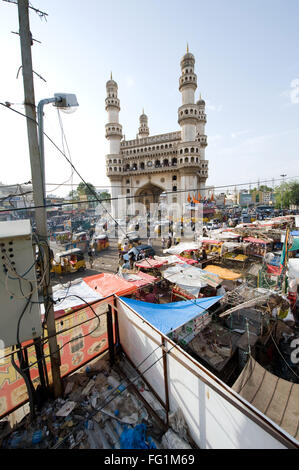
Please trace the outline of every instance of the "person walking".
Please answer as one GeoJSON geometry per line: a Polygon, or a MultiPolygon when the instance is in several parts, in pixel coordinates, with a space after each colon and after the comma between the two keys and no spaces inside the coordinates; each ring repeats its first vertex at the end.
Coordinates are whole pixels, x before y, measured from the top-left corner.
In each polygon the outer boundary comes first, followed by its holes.
{"type": "Polygon", "coordinates": [[[88,254],[88,259],[89,261],[90,267],[92,270],[94,259],[94,253],[91,247],[89,247],[88,254]]]}
{"type": "Polygon", "coordinates": [[[171,248],[172,244],[172,239],[170,235],[167,242],[167,249],[171,248]]]}

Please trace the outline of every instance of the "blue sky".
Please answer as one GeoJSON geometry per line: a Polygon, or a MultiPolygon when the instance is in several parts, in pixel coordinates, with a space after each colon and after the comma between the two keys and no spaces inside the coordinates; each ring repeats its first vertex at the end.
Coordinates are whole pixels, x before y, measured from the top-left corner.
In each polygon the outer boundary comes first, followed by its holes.
{"type": "MultiPolygon", "coordinates": [[[[177,120],[177,110],[181,103],[181,95],[178,89],[181,56],[185,53],[187,41],[196,61],[195,68],[198,78],[197,100],[200,92],[206,101],[208,146],[205,155],[209,162],[209,185],[227,185],[280,177],[283,172],[290,177],[299,176],[299,55],[298,0],[146,0],[116,0],[112,1],[92,0],[32,0],[33,6],[48,13],[47,21],[41,20],[35,12],[29,12],[32,36],[42,42],[32,46],[33,68],[46,82],[35,76],[36,102],[57,92],[76,93],[80,105],[75,114],[61,116],[73,162],[84,178],[96,185],[110,185],[105,175],[105,155],[108,151],[108,144],[105,138],[105,124],[107,120],[105,109],[106,84],[111,72],[118,84],[121,107],[120,122],[127,139],[136,137],[142,107],[148,116],[151,135],[180,130],[177,120]]],[[[23,86],[21,74],[15,79],[21,62],[19,37],[10,31],[18,31],[17,5],[0,2],[0,42],[3,60],[0,81],[0,101],[16,102],[15,108],[23,112],[23,86]]],[[[1,144],[2,166],[0,180],[4,183],[21,183],[31,178],[25,119],[0,106],[1,144]]],[[[69,166],[52,146],[46,143],[46,171],[48,183],[63,183],[71,174],[69,166]]],[[[56,110],[49,104],[45,109],[45,130],[60,147],[62,142],[56,110]]],[[[71,188],[61,188],[55,193],[63,194],[71,188]]]]}

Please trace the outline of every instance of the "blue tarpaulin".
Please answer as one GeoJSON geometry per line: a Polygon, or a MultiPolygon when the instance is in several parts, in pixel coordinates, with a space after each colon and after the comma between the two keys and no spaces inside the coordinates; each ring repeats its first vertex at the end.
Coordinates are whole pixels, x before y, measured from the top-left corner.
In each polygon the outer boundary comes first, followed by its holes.
{"type": "Polygon", "coordinates": [[[156,304],[132,299],[123,297],[119,298],[151,324],[164,334],[166,335],[196,317],[205,313],[207,309],[220,300],[223,296],[217,296],[213,297],[210,297],[198,299],[176,302],[165,304],[156,304]]]}

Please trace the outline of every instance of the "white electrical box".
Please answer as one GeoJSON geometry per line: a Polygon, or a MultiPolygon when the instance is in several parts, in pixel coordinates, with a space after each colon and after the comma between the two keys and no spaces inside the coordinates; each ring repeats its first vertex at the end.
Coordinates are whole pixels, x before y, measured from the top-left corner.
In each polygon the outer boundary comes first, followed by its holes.
{"type": "Polygon", "coordinates": [[[30,220],[19,220],[15,221],[0,222],[0,250],[1,258],[0,281],[0,339],[4,344],[4,348],[17,344],[19,339],[20,343],[41,336],[42,330],[40,307],[38,300],[35,261],[32,239],[32,233],[30,220]],[[30,301],[28,301],[31,291],[32,293],[30,301]]]}

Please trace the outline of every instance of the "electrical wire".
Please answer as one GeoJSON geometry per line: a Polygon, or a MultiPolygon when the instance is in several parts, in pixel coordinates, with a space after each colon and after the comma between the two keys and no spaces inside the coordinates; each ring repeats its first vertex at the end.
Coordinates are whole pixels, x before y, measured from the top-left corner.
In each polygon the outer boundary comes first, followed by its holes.
{"type": "Polygon", "coordinates": [[[295,372],[289,365],[286,361],[281,352],[277,344],[276,343],[274,338],[271,332],[272,331],[269,331],[270,335],[275,346],[278,352],[287,366],[298,379],[299,379],[299,377],[295,372]]]}
{"type": "MultiPolygon", "coordinates": [[[[65,150],[64,143],[65,141],[70,160],[72,161],[71,156],[66,138],[64,131],[61,117],[59,109],[57,108],[58,119],[61,131],[62,139],[62,149],[64,154],[66,153],[65,150]]],[[[48,191],[45,193],[53,192],[60,188],[62,186],[66,185],[66,182],[67,184],[69,180],[72,180],[71,183],[71,187],[73,192],[73,180],[74,171],[72,168],[70,177],[64,182],[56,186],[55,188],[48,191]]]]}
{"type": "MultiPolygon", "coordinates": [[[[20,316],[18,320],[17,327],[17,344],[20,345],[21,343],[19,333],[20,335],[20,324],[23,317],[28,307],[29,306],[33,291],[32,291],[29,298],[28,298],[26,303],[20,316]]],[[[30,281],[31,286],[32,288],[32,285],[30,281]]]]}
{"type": "Polygon", "coordinates": [[[22,354],[20,350],[18,352],[20,367],[17,366],[14,357],[15,352],[14,351],[14,345],[12,348],[11,362],[14,368],[24,380],[27,390],[29,399],[30,409],[30,416],[32,421],[34,418],[34,399],[33,392],[32,388],[33,388],[32,384],[28,377],[23,368],[23,358],[22,354]]]}
{"type": "MultiPolygon", "coordinates": [[[[89,190],[94,195],[96,199],[88,202],[94,202],[99,201],[102,205],[102,202],[115,200],[122,199],[133,199],[137,197],[147,197],[143,195],[137,196],[126,196],[113,198],[109,198],[100,200],[97,195],[76,169],[70,160],[50,137],[44,132],[43,133],[47,138],[58,151],[62,154],[64,158],[68,161],[72,168],[77,174],[89,190]]],[[[273,182],[273,178],[268,180],[259,180],[255,182],[243,183],[234,184],[217,186],[205,187],[205,190],[214,189],[242,186],[247,186],[251,184],[259,184],[269,182],[273,182]]],[[[5,108],[15,112],[28,119],[30,119],[38,125],[38,122],[35,120],[18,111],[4,103],[0,103],[0,105],[4,106],[5,108]]],[[[198,188],[192,188],[187,190],[171,191],[166,191],[165,194],[172,194],[185,193],[189,192],[198,191],[198,188]]],[[[42,207],[53,207],[70,204],[75,204],[74,200],[72,203],[61,204],[57,204],[45,206],[37,206],[30,208],[32,209],[42,207]]],[[[278,178],[280,179],[275,179],[275,181],[285,181],[285,178],[278,178]]],[[[286,179],[292,179],[297,178],[297,176],[293,176],[286,179]]],[[[86,203],[86,201],[76,201],[76,203],[86,203]]]]}

